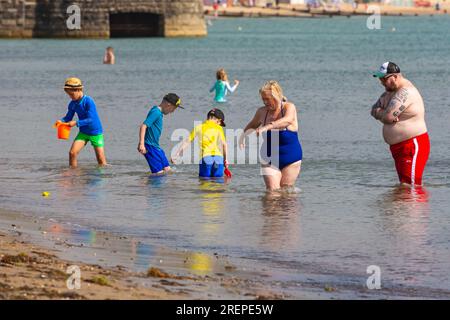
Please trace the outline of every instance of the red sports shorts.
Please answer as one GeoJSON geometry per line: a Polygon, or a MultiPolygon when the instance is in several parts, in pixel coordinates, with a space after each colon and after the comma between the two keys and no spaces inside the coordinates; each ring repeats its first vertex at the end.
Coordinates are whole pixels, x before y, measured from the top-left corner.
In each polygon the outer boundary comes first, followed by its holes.
{"type": "Polygon", "coordinates": [[[422,177],[430,152],[430,143],[428,133],[425,133],[418,136],[390,146],[391,153],[395,161],[395,164],[399,179],[401,183],[405,183],[413,185],[422,185],[422,177]]]}

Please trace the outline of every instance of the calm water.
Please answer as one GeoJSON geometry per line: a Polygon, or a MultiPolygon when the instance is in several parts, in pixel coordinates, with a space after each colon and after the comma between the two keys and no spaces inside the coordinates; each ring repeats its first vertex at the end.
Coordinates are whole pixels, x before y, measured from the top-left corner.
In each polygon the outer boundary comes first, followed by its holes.
{"type": "MultiPolygon", "coordinates": [[[[225,254],[280,273],[287,282],[298,278],[303,274],[332,275],[342,283],[365,284],[367,265],[378,265],[382,270],[382,286],[394,288],[404,286],[450,289],[450,209],[450,130],[448,112],[450,105],[450,19],[446,17],[384,18],[382,30],[368,31],[364,18],[338,19],[235,19],[214,21],[206,39],[120,39],[108,41],[60,40],[0,41],[0,207],[29,213],[34,216],[135,237],[145,243],[204,252],[225,254]],[[161,178],[148,178],[146,161],[136,152],[138,129],[151,105],[158,103],[165,92],[176,91],[188,109],[166,117],[162,145],[168,153],[176,143],[169,140],[171,133],[178,128],[190,129],[195,121],[202,120],[211,106],[213,95],[208,93],[218,67],[226,67],[231,79],[238,78],[242,83],[223,108],[228,128],[243,128],[261,103],[257,90],[266,79],[280,80],[287,97],[298,106],[304,160],[297,194],[266,195],[258,165],[233,165],[233,180],[228,184],[198,181],[196,165],[176,165],[176,174],[161,178]],[[387,145],[382,141],[381,126],[369,116],[369,109],[383,90],[369,73],[387,59],[398,63],[405,75],[417,85],[425,100],[432,149],[425,177],[426,189],[413,193],[396,188],[396,174],[387,145]],[[96,168],[94,154],[90,146],[81,153],[79,170],[67,170],[69,142],[57,141],[52,123],[65,114],[68,100],[62,89],[63,79],[73,75],[83,79],[89,95],[95,99],[105,131],[107,157],[112,166],[101,170],[96,168]],[[101,65],[104,48],[109,45],[116,49],[117,66],[101,65]],[[41,198],[42,191],[51,191],[51,198],[41,198]]],[[[144,256],[143,263],[136,268],[146,268],[144,256]]]]}

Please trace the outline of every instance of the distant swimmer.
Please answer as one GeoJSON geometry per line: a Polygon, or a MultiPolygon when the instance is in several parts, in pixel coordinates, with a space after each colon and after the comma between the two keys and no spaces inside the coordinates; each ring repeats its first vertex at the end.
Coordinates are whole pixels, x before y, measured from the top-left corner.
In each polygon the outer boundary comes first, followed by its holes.
{"type": "Polygon", "coordinates": [[[217,79],[213,86],[211,87],[210,92],[216,91],[215,92],[215,96],[214,100],[219,103],[226,102],[226,96],[229,90],[232,94],[235,91],[238,86],[240,82],[237,80],[234,81],[235,84],[232,88],[228,80],[228,76],[226,72],[222,67],[221,69],[217,70],[216,75],[216,79],[217,79]]]}
{"type": "Polygon", "coordinates": [[[225,127],[225,118],[224,114],[221,110],[214,108],[208,112],[207,119],[204,123],[197,125],[192,131],[189,136],[182,144],[175,154],[172,160],[172,164],[195,139],[198,138],[200,149],[200,153],[199,176],[203,178],[214,178],[223,177],[225,168],[228,166],[227,161],[227,145],[223,127],[225,127]]]}
{"type": "Polygon", "coordinates": [[[385,87],[385,91],[373,106],[370,114],[377,120],[383,123],[383,136],[386,143],[390,145],[390,149],[393,157],[400,182],[411,185],[422,185],[422,176],[429,156],[430,148],[430,143],[425,120],[425,111],[423,99],[415,86],[400,73],[400,69],[394,62],[385,62],[373,76],[379,78],[381,84],[385,87]]]}
{"type": "Polygon", "coordinates": [[[115,60],[114,49],[111,47],[107,47],[105,53],[103,60],[103,63],[106,64],[111,64],[111,65],[115,64],[115,60]]]}
{"type": "Polygon", "coordinates": [[[166,94],[159,106],[153,106],[147,115],[146,119],[140,127],[139,136],[138,150],[146,159],[152,174],[158,174],[156,175],[167,173],[170,171],[170,165],[162,148],[160,147],[159,142],[163,127],[163,116],[174,112],[178,108],[183,108],[181,105],[181,99],[174,93],[166,94]]]}
{"type": "Polygon", "coordinates": [[[96,105],[93,99],[83,93],[83,85],[80,79],[76,78],[68,78],[65,83],[64,90],[71,99],[71,101],[68,106],[68,111],[65,117],[57,121],[57,124],[61,122],[66,123],[71,127],[75,126],[79,127],[79,132],[73,143],[69,153],[69,161],[70,167],[74,168],[78,166],[77,157],[80,151],[90,142],[94,148],[98,164],[102,166],[108,165],[107,164],[104,152],[104,138],[102,125],[97,110],[96,105]],[[72,120],[76,113],[79,119],[76,121],[72,120]]]}
{"type": "Polygon", "coordinates": [[[298,136],[298,123],[296,106],[284,97],[282,89],[277,81],[267,81],[260,90],[260,95],[265,106],[259,108],[253,118],[247,125],[239,140],[239,146],[243,149],[246,135],[250,134],[252,130],[256,130],[257,135],[262,135],[264,142],[261,149],[261,171],[266,185],[266,189],[272,191],[282,188],[293,187],[300,173],[303,151],[298,136]]]}

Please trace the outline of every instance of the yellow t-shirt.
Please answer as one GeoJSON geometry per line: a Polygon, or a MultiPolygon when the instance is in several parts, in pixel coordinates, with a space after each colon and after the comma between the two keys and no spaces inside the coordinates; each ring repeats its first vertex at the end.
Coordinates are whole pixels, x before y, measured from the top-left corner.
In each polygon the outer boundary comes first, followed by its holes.
{"type": "Polygon", "coordinates": [[[208,156],[223,156],[222,151],[222,143],[226,141],[223,128],[212,120],[208,120],[203,123],[195,127],[190,134],[189,139],[192,143],[196,136],[199,138],[200,148],[200,154],[201,158],[208,156]]]}

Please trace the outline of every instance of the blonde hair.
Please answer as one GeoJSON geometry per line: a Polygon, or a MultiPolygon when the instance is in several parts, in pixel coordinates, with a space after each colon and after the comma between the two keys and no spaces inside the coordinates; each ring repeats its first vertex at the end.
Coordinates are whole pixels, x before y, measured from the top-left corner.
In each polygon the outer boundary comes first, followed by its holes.
{"type": "Polygon", "coordinates": [[[287,101],[287,98],[283,95],[283,91],[280,85],[277,81],[273,80],[269,80],[271,81],[267,81],[259,90],[260,96],[263,92],[270,91],[272,95],[273,96],[279,100],[285,102],[287,101]]]}
{"type": "Polygon", "coordinates": [[[226,72],[224,68],[222,68],[217,70],[216,75],[217,80],[227,81],[228,79],[227,73],[226,72]]]}

